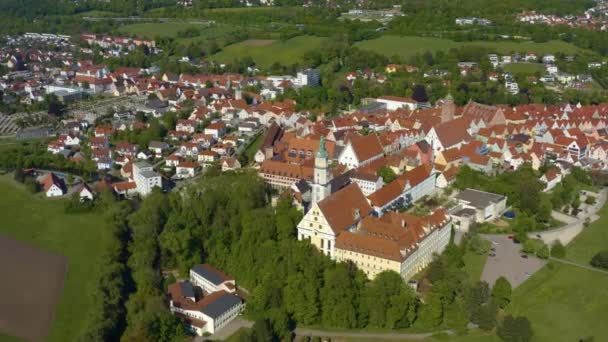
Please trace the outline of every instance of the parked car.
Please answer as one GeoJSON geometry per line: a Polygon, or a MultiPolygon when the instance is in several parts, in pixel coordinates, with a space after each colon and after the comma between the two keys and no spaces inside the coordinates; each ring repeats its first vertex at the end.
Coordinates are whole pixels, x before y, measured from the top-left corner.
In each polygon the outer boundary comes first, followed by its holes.
{"type": "Polygon", "coordinates": [[[521,257],[525,259],[529,258],[528,257],[528,255],[526,254],[522,254],[521,257]]]}

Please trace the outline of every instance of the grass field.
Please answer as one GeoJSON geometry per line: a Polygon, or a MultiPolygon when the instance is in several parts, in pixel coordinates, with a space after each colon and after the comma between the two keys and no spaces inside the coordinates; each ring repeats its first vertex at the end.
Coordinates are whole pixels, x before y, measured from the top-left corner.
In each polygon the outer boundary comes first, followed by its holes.
{"type": "Polygon", "coordinates": [[[512,64],[508,64],[502,67],[505,72],[510,72],[514,74],[533,74],[537,72],[544,72],[544,66],[539,63],[514,63],[512,64]]]}
{"type": "Polygon", "coordinates": [[[259,149],[262,143],[264,138],[264,134],[260,132],[255,138],[247,147],[244,152],[245,155],[250,163],[254,161],[255,155],[259,149]]]}
{"type": "Polygon", "coordinates": [[[577,46],[559,41],[552,41],[544,43],[524,42],[512,42],[508,41],[500,42],[488,42],[484,41],[470,42],[456,42],[452,40],[428,37],[399,36],[386,35],[376,39],[359,42],[354,45],[357,47],[373,51],[383,54],[389,57],[395,56],[395,55],[408,58],[426,51],[436,52],[442,50],[448,50],[452,48],[464,47],[471,48],[486,48],[493,52],[499,53],[522,52],[534,52],[541,55],[547,53],[554,53],[559,52],[572,54],[581,51],[577,46]]]}
{"type": "Polygon", "coordinates": [[[598,212],[600,218],[582,231],[567,247],[566,259],[583,264],[588,265],[592,257],[601,250],[608,249],[608,205],[606,205],[598,212]]]}
{"type": "MultiPolygon", "coordinates": [[[[488,255],[486,254],[480,255],[469,250],[465,253],[464,258],[465,267],[464,268],[468,275],[471,281],[475,282],[479,280],[483,271],[488,255]]],[[[481,240],[489,249],[491,242],[487,240],[481,240]]]]}
{"type": "Polygon", "coordinates": [[[507,310],[513,314],[526,316],[530,319],[536,336],[535,341],[576,341],[580,338],[594,335],[597,341],[608,335],[608,326],[601,317],[608,315],[608,293],[605,288],[608,283],[608,275],[564,264],[549,263],[553,266],[546,266],[517,288],[514,292],[512,301],[507,310]]]}
{"type": "MultiPolygon", "coordinates": [[[[98,214],[82,214],[64,215],[62,200],[49,200],[30,195],[19,185],[15,183],[9,175],[0,176],[0,233],[31,244],[32,246],[68,257],[68,270],[60,300],[55,312],[55,318],[50,332],[49,341],[74,341],[82,331],[93,308],[92,294],[95,288],[97,265],[102,252],[102,247],[110,236],[106,224],[98,214]]],[[[0,337],[0,341],[11,341],[0,337]]]]}
{"type": "Polygon", "coordinates": [[[199,24],[184,22],[166,22],[164,23],[140,23],[124,25],[119,28],[119,31],[126,34],[153,39],[158,36],[161,37],[177,37],[178,33],[187,29],[193,28],[201,30],[203,32],[217,27],[210,27],[204,24],[199,24]]]}
{"type": "Polygon", "coordinates": [[[121,16],[120,13],[113,12],[109,11],[92,10],[90,11],[82,12],[77,14],[78,16],[83,17],[117,17],[121,16]]]}
{"type": "Polygon", "coordinates": [[[320,48],[324,40],[323,38],[308,36],[300,36],[284,41],[274,41],[271,43],[265,42],[266,45],[260,46],[259,40],[249,40],[227,46],[223,50],[211,57],[214,60],[218,62],[231,62],[238,58],[249,56],[260,66],[266,68],[270,67],[273,63],[278,62],[284,65],[288,65],[296,63],[300,61],[302,55],[308,51],[320,48]]]}

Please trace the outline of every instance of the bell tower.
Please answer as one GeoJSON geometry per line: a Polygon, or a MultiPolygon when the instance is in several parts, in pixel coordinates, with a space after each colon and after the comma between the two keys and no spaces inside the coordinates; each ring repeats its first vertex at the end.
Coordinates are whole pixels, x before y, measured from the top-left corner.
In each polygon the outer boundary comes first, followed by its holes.
{"type": "Polygon", "coordinates": [[[441,109],[441,123],[444,123],[450,121],[454,119],[455,111],[455,107],[454,100],[450,92],[444,99],[441,109]]]}
{"type": "Polygon", "coordinates": [[[325,138],[322,136],[320,140],[319,149],[315,156],[314,175],[312,189],[312,203],[316,203],[331,195],[331,176],[329,171],[328,156],[325,146],[325,138]]]}

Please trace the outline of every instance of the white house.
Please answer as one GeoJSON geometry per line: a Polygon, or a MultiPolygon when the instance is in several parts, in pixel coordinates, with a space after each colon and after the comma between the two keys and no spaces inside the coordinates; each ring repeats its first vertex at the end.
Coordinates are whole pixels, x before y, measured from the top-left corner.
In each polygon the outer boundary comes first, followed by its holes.
{"type": "Polygon", "coordinates": [[[182,161],[177,165],[176,170],[175,176],[180,179],[182,179],[191,178],[195,176],[200,167],[199,165],[193,162],[187,161],[182,161]]]}
{"type": "Polygon", "coordinates": [[[384,150],[378,138],[374,133],[366,136],[354,136],[350,137],[344,148],[338,157],[338,162],[343,165],[345,165],[350,169],[357,168],[366,165],[375,160],[381,158],[384,154],[384,150]]]}
{"type": "Polygon", "coordinates": [[[162,182],[160,174],[154,171],[152,166],[148,162],[142,161],[133,163],[133,178],[135,182],[137,187],[137,191],[141,196],[145,196],[152,192],[152,189],[156,187],[162,188],[162,182]]]}
{"type": "Polygon", "coordinates": [[[541,176],[540,180],[545,184],[545,190],[543,191],[548,191],[554,188],[562,179],[562,175],[559,170],[560,169],[555,168],[551,168],[551,169],[541,176]]]}
{"type": "Polygon", "coordinates": [[[54,173],[50,172],[42,178],[40,182],[43,188],[44,194],[45,192],[46,197],[56,197],[63,196],[66,192],[65,184],[62,179],[56,176],[54,173]]]}
{"type": "Polygon", "coordinates": [[[196,286],[201,287],[204,292],[209,293],[220,291],[226,291],[230,293],[234,293],[236,289],[236,284],[235,280],[212,266],[208,264],[200,264],[190,268],[190,281],[196,286]]]}
{"type": "Polygon", "coordinates": [[[196,335],[201,336],[207,333],[212,334],[223,328],[241,313],[244,307],[243,299],[236,295],[222,290],[211,293],[205,293],[201,299],[194,290],[195,285],[189,281],[173,283],[168,287],[170,298],[169,306],[171,312],[184,320],[187,325],[196,335]]]}
{"type": "Polygon", "coordinates": [[[88,201],[93,201],[94,197],[94,193],[89,186],[85,183],[83,183],[78,191],[80,199],[81,202],[88,201]]]}
{"type": "Polygon", "coordinates": [[[378,176],[378,175],[359,172],[353,172],[350,177],[351,181],[358,184],[362,191],[365,196],[368,196],[381,188],[384,184],[382,177],[378,176]]]}
{"type": "Polygon", "coordinates": [[[377,99],[376,102],[382,103],[386,105],[387,110],[391,111],[399,109],[406,108],[410,110],[415,110],[418,106],[417,102],[413,99],[394,96],[382,96],[377,99]]]}
{"type": "Polygon", "coordinates": [[[456,229],[467,232],[470,225],[476,222],[481,223],[498,218],[506,208],[507,197],[502,195],[482,191],[474,189],[465,189],[455,196],[455,198],[459,204],[450,210],[450,214],[453,218],[456,229]]]}

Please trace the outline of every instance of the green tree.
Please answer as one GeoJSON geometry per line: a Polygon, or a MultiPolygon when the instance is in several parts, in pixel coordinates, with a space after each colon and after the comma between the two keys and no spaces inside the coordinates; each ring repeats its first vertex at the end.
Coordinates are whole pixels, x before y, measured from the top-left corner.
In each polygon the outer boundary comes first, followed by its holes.
{"type": "Polygon", "coordinates": [[[402,279],[399,274],[392,272],[383,272],[378,274],[365,290],[364,296],[369,313],[368,318],[368,325],[376,327],[386,327],[391,329],[398,328],[404,328],[410,326],[415,318],[416,306],[416,298],[411,288],[402,279]]]}
{"type": "Polygon", "coordinates": [[[397,176],[394,171],[390,167],[386,166],[384,166],[378,170],[378,175],[382,178],[384,183],[387,184],[393,181],[397,176]]]}
{"type": "Polygon", "coordinates": [[[482,306],[477,309],[477,313],[476,318],[473,322],[477,324],[481,330],[485,331],[489,331],[495,328],[497,322],[496,318],[498,313],[498,305],[491,299],[489,302],[482,306]]]}
{"type": "Polygon", "coordinates": [[[550,255],[550,251],[548,246],[545,244],[543,244],[537,251],[536,253],[537,257],[541,258],[542,259],[548,259],[550,255]]]}
{"type": "Polygon", "coordinates": [[[253,336],[256,341],[274,341],[275,337],[271,328],[269,321],[265,319],[257,319],[254,324],[252,328],[253,332],[253,336]]]}
{"type": "Polygon", "coordinates": [[[536,251],[536,243],[533,241],[535,240],[526,240],[523,244],[522,252],[529,254],[537,252],[536,251]]]}
{"type": "Polygon", "coordinates": [[[326,270],[324,274],[324,285],[320,292],[322,305],[322,321],[329,326],[344,328],[352,328],[357,326],[357,311],[355,305],[359,300],[359,294],[354,279],[350,276],[345,264],[337,264],[335,268],[326,270]]]}
{"type": "Polygon", "coordinates": [[[442,323],[443,319],[443,305],[440,298],[437,294],[431,293],[426,299],[424,305],[420,308],[417,322],[421,327],[428,328],[433,328],[438,326],[442,323]]]}
{"type": "Polygon", "coordinates": [[[499,307],[503,309],[508,305],[511,300],[512,288],[511,284],[506,278],[501,276],[496,281],[493,287],[492,292],[492,297],[499,307]]]}
{"type": "Polygon", "coordinates": [[[560,240],[555,240],[552,245],[551,250],[551,257],[560,258],[564,258],[566,255],[566,250],[560,240]]]}
{"type": "Polygon", "coordinates": [[[531,325],[529,321],[526,317],[514,317],[510,315],[507,315],[502,322],[498,327],[497,331],[497,335],[504,341],[509,342],[527,342],[531,340],[533,336],[533,331],[531,325]]]}
{"type": "Polygon", "coordinates": [[[603,250],[594,255],[590,263],[592,266],[600,268],[608,269],[608,250],[603,250]]]}
{"type": "Polygon", "coordinates": [[[467,294],[465,298],[465,308],[472,322],[476,322],[475,317],[479,312],[479,307],[486,303],[490,297],[490,289],[488,283],[484,281],[477,281],[472,287],[468,289],[467,294]]]}

